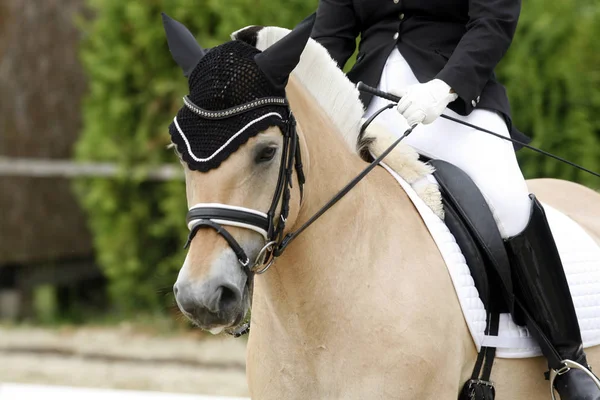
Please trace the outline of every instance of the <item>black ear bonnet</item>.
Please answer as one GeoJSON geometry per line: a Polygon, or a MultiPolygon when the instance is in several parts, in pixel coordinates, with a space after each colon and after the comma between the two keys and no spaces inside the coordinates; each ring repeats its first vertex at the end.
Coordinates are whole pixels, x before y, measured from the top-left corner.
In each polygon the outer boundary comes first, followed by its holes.
{"type": "Polygon", "coordinates": [[[191,34],[183,25],[163,14],[163,20],[171,54],[188,78],[189,94],[183,98],[184,103],[169,127],[171,138],[182,158],[192,170],[205,172],[218,167],[224,160],[252,137],[272,126],[278,126],[284,132],[288,128],[289,108],[285,98],[285,87],[290,73],[297,64],[312,29],[314,14],[303,21],[285,37],[263,52],[240,40],[230,41],[206,51],[199,46],[191,34]]]}
{"type": "Polygon", "coordinates": [[[232,41],[211,49],[200,61],[189,77],[189,94],[184,101],[185,103],[169,127],[172,141],[177,146],[177,150],[190,169],[205,172],[216,167],[250,138],[271,126],[278,126],[283,130],[289,117],[287,104],[282,104],[286,91],[274,88],[253,60],[255,55],[260,51],[241,41],[232,41]],[[270,97],[280,98],[282,102],[280,106],[268,105],[230,116],[225,115],[221,118],[212,118],[204,111],[213,111],[222,113],[255,100],[270,97]]]}

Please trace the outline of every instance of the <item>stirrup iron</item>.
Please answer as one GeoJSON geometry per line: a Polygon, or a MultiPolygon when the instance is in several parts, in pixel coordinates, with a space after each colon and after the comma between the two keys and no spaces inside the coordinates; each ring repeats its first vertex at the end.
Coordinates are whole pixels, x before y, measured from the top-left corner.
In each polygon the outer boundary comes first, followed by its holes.
{"type": "Polygon", "coordinates": [[[559,370],[551,369],[549,373],[549,377],[552,400],[556,400],[555,393],[554,382],[557,376],[567,373],[572,369],[578,369],[583,371],[589,376],[600,390],[600,380],[587,368],[580,364],[576,362],[571,360],[566,359],[561,362],[564,364],[564,367],[559,370]]]}

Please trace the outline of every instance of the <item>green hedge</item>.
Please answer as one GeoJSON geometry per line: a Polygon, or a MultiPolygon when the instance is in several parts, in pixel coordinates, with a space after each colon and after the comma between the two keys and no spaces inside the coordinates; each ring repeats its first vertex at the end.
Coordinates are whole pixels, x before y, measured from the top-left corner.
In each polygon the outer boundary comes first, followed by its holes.
{"type": "MultiPolygon", "coordinates": [[[[230,32],[251,24],[279,25],[290,28],[317,8],[317,0],[268,1],[264,0],[150,0],[135,2],[116,0],[87,0],[94,17],[82,24],[85,37],[81,46],[81,59],[89,79],[89,92],[83,105],[83,130],[76,149],[76,158],[80,160],[113,161],[122,167],[123,175],[117,180],[94,179],[78,180],[76,188],[83,205],[88,213],[100,264],[109,278],[112,298],[121,311],[160,310],[172,304],[171,287],[185,255],[182,246],[185,240],[185,190],[183,182],[149,183],[128,174],[133,166],[155,165],[164,162],[178,164],[171,152],[165,149],[169,141],[167,126],[181,104],[181,97],[187,90],[186,81],[168,53],[160,15],[163,11],[187,25],[196,34],[203,46],[210,47],[227,40],[230,32]]],[[[600,170],[599,99],[600,32],[599,7],[591,2],[568,0],[558,2],[529,0],[525,4],[516,39],[498,72],[508,87],[516,122],[520,128],[535,138],[534,144],[600,170]]],[[[520,154],[528,176],[557,176],[597,186],[597,182],[553,161],[538,158],[524,150],[520,154]]]]}
{"type": "MultiPolygon", "coordinates": [[[[523,9],[513,44],[498,69],[499,78],[506,84],[515,121],[518,127],[534,139],[532,144],[596,171],[600,171],[600,58],[600,5],[597,1],[563,0],[559,1],[529,0],[523,3],[523,9]]],[[[600,179],[554,160],[537,154],[524,148],[518,154],[527,178],[544,177],[555,177],[583,183],[594,189],[600,189],[600,179]]]]}
{"type": "Polygon", "coordinates": [[[244,26],[254,24],[274,24],[290,28],[316,9],[316,1],[288,0],[283,8],[280,2],[248,0],[150,0],[135,2],[116,0],[87,0],[93,17],[80,25],[86,35],[81,46],[81,59],[89,80],[89,91],[83,105],[83,130],[76,148],[76,158],[80,160],[109,161],[118,162],[123,172],[118,180],[92,179],[78,180],[76,190],[88,214],[100,264],[110,281],[110,291],[115,304],[123,313],[139,310],[160,310],[172,304],[171,288],[185,255],[182,247],[186,238],[185,215],[186,208],[184,183],[179,181],[161,183],[147,182],[127,174],[131,168],[168,162],[178,165],[172,151],[165,149],[169,142],[168,125],[182,103],[181,97],[187,92],[186,80],[170,56],[162,26],[161,11],[189,26],[204,47],[211,47],[229,39],[230,33],[244,26]]]}

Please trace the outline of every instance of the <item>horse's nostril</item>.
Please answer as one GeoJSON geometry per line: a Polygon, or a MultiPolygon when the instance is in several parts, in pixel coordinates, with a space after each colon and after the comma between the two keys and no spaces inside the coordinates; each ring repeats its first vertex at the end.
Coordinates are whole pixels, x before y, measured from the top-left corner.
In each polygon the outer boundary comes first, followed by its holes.
{"type": "Polygon", "coordinates": [[[217,290],[216,290],[207,304],[208,308],[213,312],[226,312],[236,307],[241,297],[241,295],[237,289],[233,287],[227,286],[219,286],[217,290]]]}
{"type": "Polygon", "coordinates": [[[220,303],[219,307],[221,311],[227,310],[236,306],[238,302],[238,298],[237,291],[229,288],[225,286],[222,286],[221,289],[220,303]]]}
{"type": "Polygon", "coordinates": [[[179,291],[178,287],[176,286],[178,285],[174,285],[173,289],[175,297],[176,295],[177,297],[177,295],[179,291]]]}

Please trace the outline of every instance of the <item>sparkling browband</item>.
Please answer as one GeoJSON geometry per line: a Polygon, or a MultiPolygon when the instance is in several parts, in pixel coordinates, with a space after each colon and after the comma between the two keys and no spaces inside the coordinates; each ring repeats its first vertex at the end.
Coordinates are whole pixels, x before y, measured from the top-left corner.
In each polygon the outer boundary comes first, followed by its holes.
{"type": "Polygon", "coordinates": [[[204,118],[213,119],[222,119],[246,112],[250,110],[270,105],[284,106],[288,104],[286,98],[274,97],[269,97],[263,98],[246,103],[242,105],[219,111],[211,111],[200,108],[191,101],[188,96],[184,96],[183,99],[186,107],[196,114],[204,118]]]}

